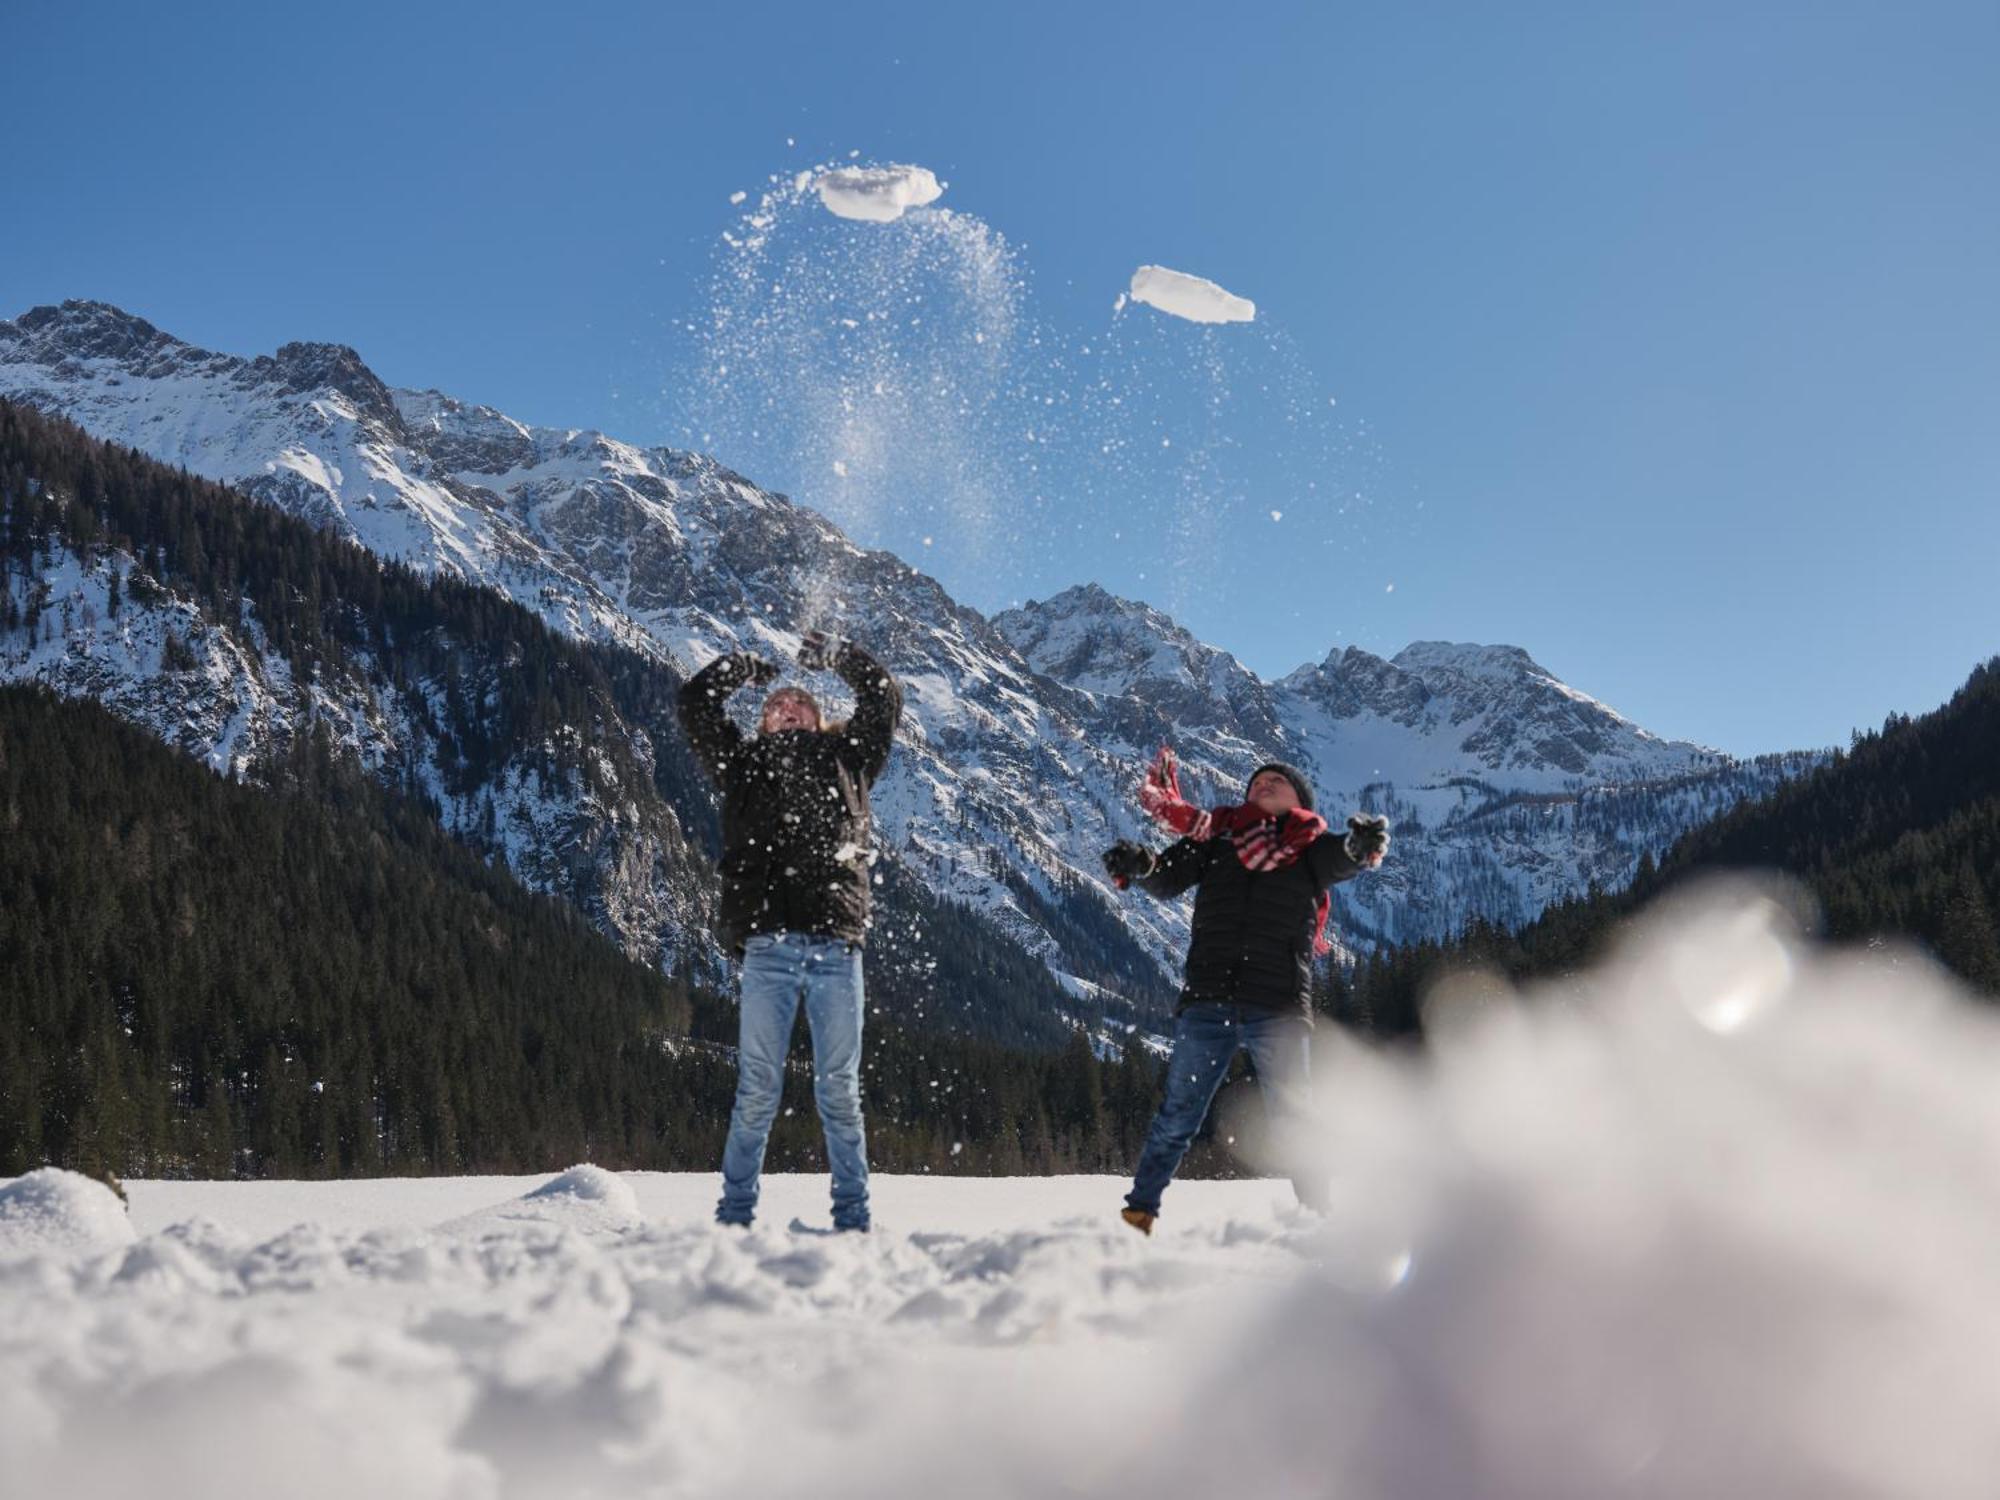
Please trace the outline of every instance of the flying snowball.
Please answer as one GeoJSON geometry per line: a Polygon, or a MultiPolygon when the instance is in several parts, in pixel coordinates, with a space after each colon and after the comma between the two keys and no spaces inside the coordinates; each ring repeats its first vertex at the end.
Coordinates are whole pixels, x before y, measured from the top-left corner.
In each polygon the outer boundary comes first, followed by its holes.
{"type": "Polygon", "coordinates": [[[833,169],[820,174],[815,184],[824,207],[841,218],[885,224],[901,218],[907,209],[926,205],[940,197],[943,189],[931,170],[909,165],[892,165],[884,167],[833,169]]]}
{"type": "Polygon", "coordinates": [[[1154,265],[1141,265],[1131,278],[1130,295],[1134,301],[1146,303],[1161,311],[1190,321],[1202,323],[1253,322],[1256,310],[1253,301],[1236,296],[1212,281],[1185,273],[1154,265]]]}

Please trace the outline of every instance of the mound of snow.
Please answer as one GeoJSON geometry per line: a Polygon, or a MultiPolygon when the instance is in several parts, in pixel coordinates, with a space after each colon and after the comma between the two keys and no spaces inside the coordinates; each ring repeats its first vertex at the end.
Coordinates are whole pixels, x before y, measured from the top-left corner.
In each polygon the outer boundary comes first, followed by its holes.
{"type": "Polygon", "coordinates": [[[83,1175],[57,1168],[41,1168],[0,1186],[0,1255],[48,1252],[94,1251],[130,1244],[136,1238],[123,1204],[107,1186],[83,1175]]]}
{"type": "Polygon", "coordinates": [[[615,1174],[590,1164],[580,1164],[560,1174],[525,1196],[527,1200],[569,1199],[601,1206],[605,1210],[634,1218],[641,1217],[636,1197],[630,1187],[615,1174]]]}
{"type": "Polygon", "coordinates": [[[832,213],[846,219],[882,223],[900,219],[907,209],[927,205],[940,197],[943,189],[931,170],[909,165],[892,165],[881,167],[832,169],[821,174],[815,184],[823,205],[832,213]]]}
{"type": "Polygon", "coordinates": [[[1248,322],[1255,320],[1255,302],[1235,295],[1210,280],[1156,265],[1142,265],[1133,274],[1130,284],[1130,298],[1182,319],[1203,323],[1248,322]]]}
{"type": "Polygon", "coordinates": [[[454,1220],[445,1228],[459,1230],[478,1230],[491,1227],[527,1223],[559,1225],[589,1232],[621,1233],[643,1227],[646,1221],[631,1187],[617,1175],[593,1165],[581,1163],[520,1197],[454,1220]]]}

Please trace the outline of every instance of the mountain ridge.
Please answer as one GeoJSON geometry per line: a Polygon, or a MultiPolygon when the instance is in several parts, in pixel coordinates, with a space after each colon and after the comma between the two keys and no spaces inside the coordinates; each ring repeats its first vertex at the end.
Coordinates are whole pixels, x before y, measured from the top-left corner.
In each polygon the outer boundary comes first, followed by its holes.
{"type": "Polygon", "coordinates": [[[721,650],[750,649],[787,661],[803,629],[825,628],[867,639],[908,689],[902,742],[877,797],[883,854],[942,899],[977,911],[1064,976],[1156,998],[1170,993],[1186,926],[1180,906],[1118,900],[1100,881],[1094,855],[1110,838],[1146,835],[1131,798],[1139,768],[1158,744],[1174,742],[1196,783],[1227,797],[1258,760],[1296,759],[1319,781],[1323,806],[1376,805],[1402,823],[1395,871],[1342,889],[1346,930],[1362,946],[1451,930],[1472,916],[1519,922],[1559,894],[1622,877],[1684,825],[1790,774],[1783,764],[1742,763],[1644,732],[1538,668],[1521,647],[1489,647],[1486,678],[1423,654],[1420,671],[1349,650],[1269,684],[1159,611],[1095,590],[986,618],[893,554],[858,546],[829,521],[702,455],[625,443],[594,430],[539,428],[445,394],[388,387],[344,344],[291,344],[253,360],[199,350],[105,304],[69,303],[0,323],[0,392],[295,513],[380,555],[496,590],[571,637],[611,645],[684,674],[721,650]],[[1513,850],[1469,833],[1468,814],[1526,795],[1567,799],[1569,814],[1513,850]],[[1600,821],[1601,789],[1638,783],[1662,788],[1644,820],[1600,821]]]}

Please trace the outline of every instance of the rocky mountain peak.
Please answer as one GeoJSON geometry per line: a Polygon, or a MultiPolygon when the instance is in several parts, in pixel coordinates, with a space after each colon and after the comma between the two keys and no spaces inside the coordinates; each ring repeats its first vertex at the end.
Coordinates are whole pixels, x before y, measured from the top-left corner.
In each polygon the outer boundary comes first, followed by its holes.
{"type": "Polygon", "coordinates": [[[66,360],[113,361],[138,373],[163,356],[189,347],[147,322],[108,303],[71,299],[58,306],[37,306],[11,324],[0,320],[0,357],[12,362],[52,364],[66,360]],[[16,348],[9,354],[5,346],[11,342],[16,348]]]}
{"type": "Polygon", "coordinates": [[[295,342],[282,345],[273,356],[261,356],[252,362],[251,369],[277,379],[286,391],[300,395],[328,389],[347,397],[362,415],[393,427],[401,423],[393,393],[365,363],[353,347],[333,343],[295,342]]]}
{"type": "Polygon", "coordinates": [[[1396,667],[1421,676],[1431,673],[1445,673],[1494,681],[1517,681],[1531,677],[1554,679],[1553,675],[1520,647],[1502,644],[1489,645],[1435,641],[1418,641],[1407,646],[1391,660],[1396,667]]]}
{"type": "Polygon", "coordinates": [[[1068,588],[1044,601],[1032,601],[994,617],[993,625],[1038,670],[1064,684],[1096,692],[1128,692],[1142,682],[1208,685],[1218,667],[1251,677],[1229,654],[1200,641],[1178,623],[1147,604],[1122,598],[1092,582],[1068,588]]]}

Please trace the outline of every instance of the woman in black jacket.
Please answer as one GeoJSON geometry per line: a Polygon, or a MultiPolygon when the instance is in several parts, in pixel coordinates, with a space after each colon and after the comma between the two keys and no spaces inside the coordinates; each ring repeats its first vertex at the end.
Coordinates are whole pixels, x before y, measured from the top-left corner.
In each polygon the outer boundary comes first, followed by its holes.
{"type": "Polygon", "coordinates": [[[762,685],[778,675],[778,667],[747,652],[721,656],[687,682],[681,694],[681,718],[695,752],[722,792],[721,892],[715,935],[741,964],[739,1079],[725,1151],[717,1222],[748,1226],[755,1213],[763,1157],[782,1092],[783,1066],[797,1012],[803,1001],[813,1044],[816,1101],[829,1151],[835,1229],[869,1228],[868,1179],[859,1079],[864,1000],[861,952],[870,915],[870,788],[886,764],[902,700],[893,678],[860,646],[808,632],[797,655],[801,667],[835,670],[856,694],[853,717],[845,724],[825,724],[815,699],[801,688],[783,687],[765,699],[756,736],[746,737],[726,718],[726,698],[745,685],[762,685]]]}
{"type": "MultiPolygon", "coordinates": [[[[1198,814],[1179,803],[1193,830],[1159,855],[1124,840],[1103,855],[1107,870],[1121,886],[1129,882],[1164,900],[1196,888],[1191,937],[1164,1102],[1152,1123],[1122,1218],[1149,1235],[1168,1184],[1202,1122],[1238,1048],[1249,1049],[1268,1114],[1283,1136],[1299,1130],[1309,1116],[1310,977],[1312,958],[1323,949],[1329,887],[1379,865],[1389,843],[1385,818],[1351,817],[1345,834],[1334,834],[1314,811],[1312,790],[1299,771],[1274,762],[1253,773],[1242,806],[1198,814]]],[[[1293,1176],[1302,1203],[1313,1204],[1319,1196],[1309,1179],[1293,1176]]]]}

